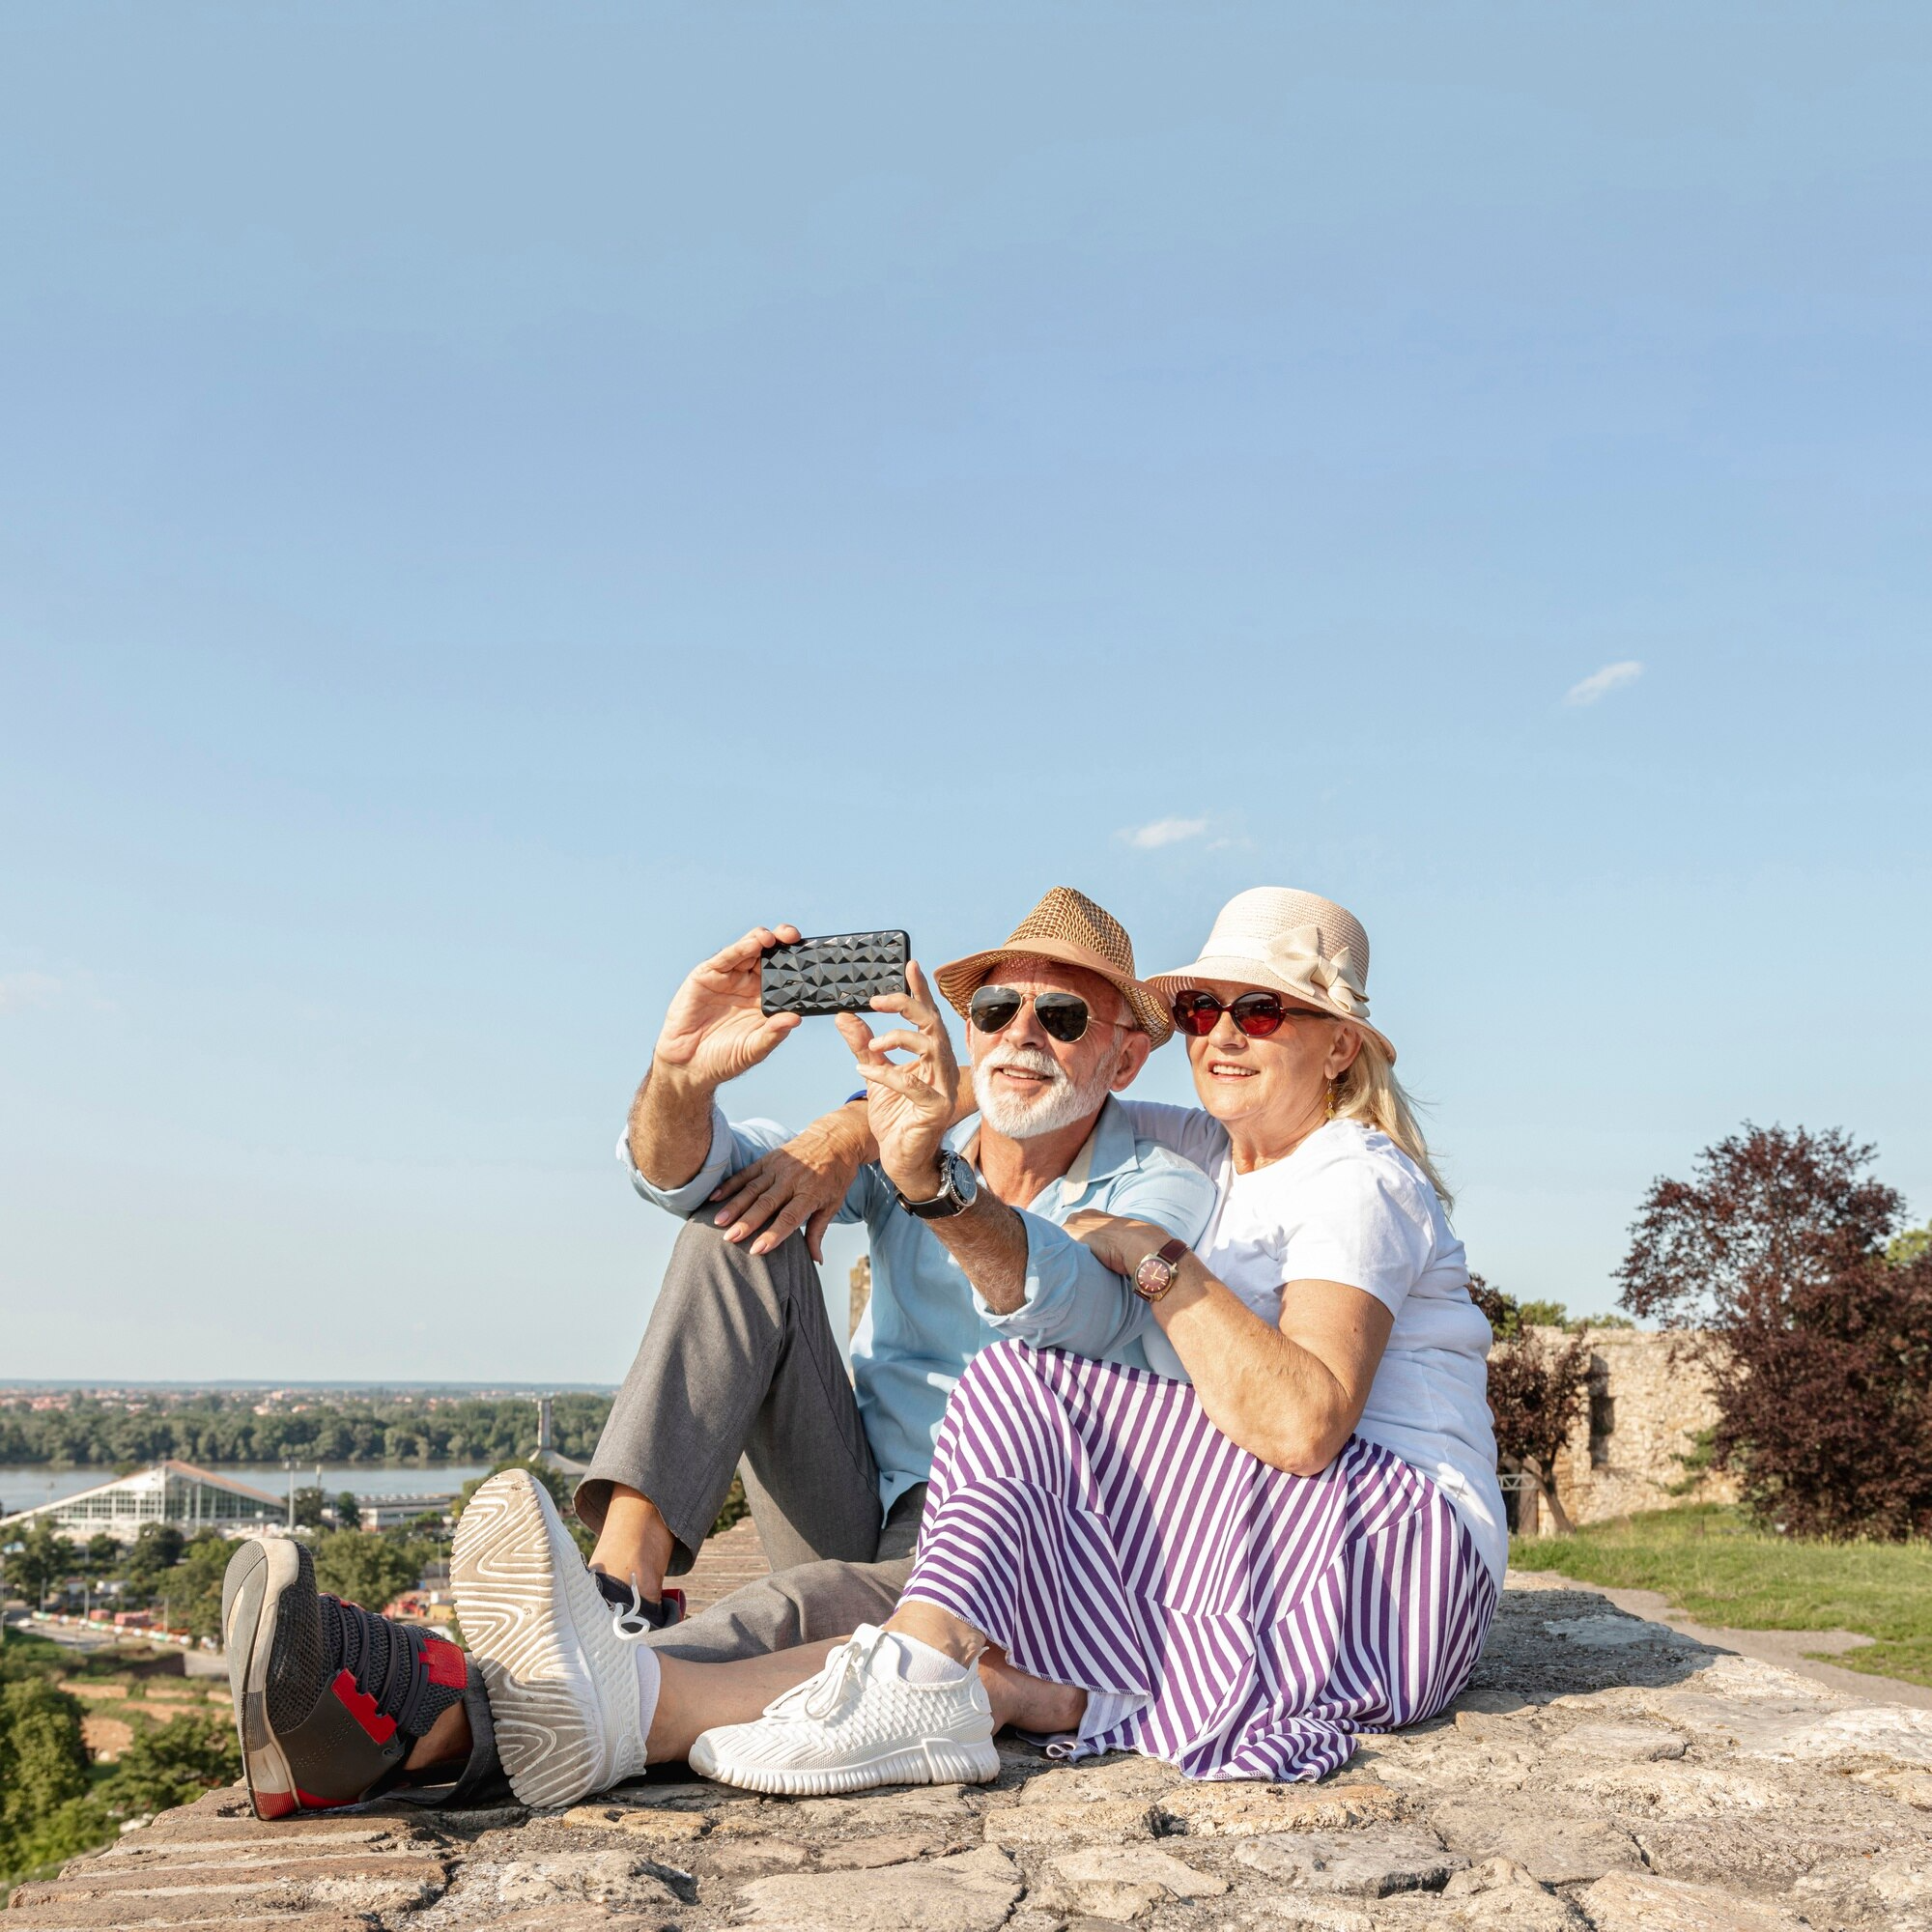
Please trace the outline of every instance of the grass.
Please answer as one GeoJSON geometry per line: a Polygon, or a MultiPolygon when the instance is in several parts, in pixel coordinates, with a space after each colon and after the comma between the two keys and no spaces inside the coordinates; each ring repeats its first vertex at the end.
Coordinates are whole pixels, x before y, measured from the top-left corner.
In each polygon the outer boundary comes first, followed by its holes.
{"type": "Polygon", "coordinates": [[[1828,1543],[1786,1538],[1757,1527],[1733,1508],[1705,1504],[1646,1513],[1583,1527],[1569,1536],[1511,1540],[1511,1563],[1523,1569],[1555,1571],[1582,1582],[1658,1591],[1678,1608],[1708,1624],[1743,1629],[1794,1631],[1842,1629],[1871,1636],[1876,1642],[1830,1659],[1844,1667],[1932,1686],[1932,1544],[1828,1543]]]}

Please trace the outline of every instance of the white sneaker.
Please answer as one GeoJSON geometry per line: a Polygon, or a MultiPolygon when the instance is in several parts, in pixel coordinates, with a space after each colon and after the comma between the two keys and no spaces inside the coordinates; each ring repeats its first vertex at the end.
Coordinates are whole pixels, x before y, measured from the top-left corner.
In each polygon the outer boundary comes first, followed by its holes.
{"type": "Polygon", "coordinates": [[[612,1629],[611,1612],[547,1491],[526,1470],[507,1470],[483,1483],[462,1513],[455,1530],[452,1575],[462,1633],[485,1678],[499,1756],[518,1800],[534,1806],[566,1804],[642,1772],[646,1762],[647,1704],[654,1707],[660,1664],[648,1647],[624,1641],[612,1629]]]}
{"type": "Polygon", "coordinates": [[[818,1674],[772,1702],[758,1720],[706,1730],[695,1742],[687,1760],[694,1771],[712,1779],[761,1792],[819,1796],[891,1783],[987,1782],[1000,1775],[989,1703],[976,1669],[943,1684],[911,1683],[898,1673],[903,1652],[896,1638],[877,1627],[864,1626],[831,1654],[818,1674]]]}

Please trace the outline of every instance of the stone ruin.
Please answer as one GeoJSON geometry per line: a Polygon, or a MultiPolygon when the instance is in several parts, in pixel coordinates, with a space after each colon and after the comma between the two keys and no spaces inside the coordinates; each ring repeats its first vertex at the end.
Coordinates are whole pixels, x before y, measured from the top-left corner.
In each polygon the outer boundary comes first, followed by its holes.
{"type": "MultiPolygon", "coordinates": [[[[1572,1522],[1581,1524],[1693,1501],[1735,1501],[1736,1481],[1722,1472],[1687,1470],[1686,1462],[1701,1434],[1716,1425],[1719,1412],[1706,1372],[1687,1356],[1685,1346],[1701,1338],[1683,1334],[1592,1327],[1583,1331],[1591,1361],[1587,1400],[1573,1425],[1567,1448],[1556,1456],[1556,1493],[1572,1522]]],[[[1515,1499],[1519,1514],[1512,1527],[1532,1535],[1548,1527],[1548,1515],[1525,1491],[1515,1499]]],[[[1571,1338],[1563,1329],[1535,1329],[1548,1347],[1563,1347],[1571,1338]]]]}
{"type": "Polygon", "coordinates": [[[769,1800],[671,1775],[626,1785],[558,1813],[506,1808],[437,1818],[393,1805],[261,1826],[237,1789],[157,1818],[47,1882],[20,1887],[0,1932],[709,1932],[736,1926],[801,1932],[1097,1932],[1130,1924],[1160,1932],[1932,1932],[1932,1713],[1849,1696],[1619,1612],[1597,1594],[1514,1576],[1471,1689],[1438,1720],[1364,1744],[1350,1766],[1320,1784],[1187,1783],[1164,1764],[1125,1756],[1067,1769],[1003,1741],[1004,1774],[992,1787],[895,1788],[839,1800],[769,1800]]]}

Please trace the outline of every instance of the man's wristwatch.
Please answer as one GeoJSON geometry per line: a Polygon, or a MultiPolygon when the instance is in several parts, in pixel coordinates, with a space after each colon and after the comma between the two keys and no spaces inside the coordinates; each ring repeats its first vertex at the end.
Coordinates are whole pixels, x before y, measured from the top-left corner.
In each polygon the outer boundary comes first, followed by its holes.
{"type": "Polygon", "coordinates": [[[1157,1301],[1170,1292],[1178,1278],[1179,1264],[1189,1251],[1187,1243],[1179,1238],[1171,1238],[1156,1251],[1144,1259],[1136,1269],[1132,1285],[1137,1293],[1150,1302],[1157,1301]]]}
{"type": "Polygon", "coordinates": [[[952,1149],[942,1149],[939,1157],[940,1182],[938,1193],[927,1200],[910,1201],[895,1187],[899,1206],[911,1216],[923,1220],[947,1219],[964,1211],[975,1203],[979,1190],[978,1177],[970,1162],[952,1149]]]}

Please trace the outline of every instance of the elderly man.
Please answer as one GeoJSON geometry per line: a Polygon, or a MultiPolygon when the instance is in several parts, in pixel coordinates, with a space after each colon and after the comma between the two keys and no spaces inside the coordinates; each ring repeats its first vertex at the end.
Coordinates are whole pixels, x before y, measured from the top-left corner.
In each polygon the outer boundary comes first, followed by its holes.
{"type": "MultiPolygon", "coordinates": [[[[768,1056],[799,1020],[758,1010],[759,952],[793,928],[757,929],[695,971],[678,991],[634,1105],[623,1150],[640,1194],[688,1220],[635,1362],[575,1500],[580,1517],[600,1532],[590,1564],[612,1606],[671,1655],[720,1662],[843,1634],[889,1611],[910,1567],[932,1449],[948,1394],[977,1350],[1007,1335],[1077,1341],[1089,1351],[1143,1364],[1137,1340],[1110,1351],[1110,1337],[1081,1326],[1082,1289],[1105,1272],[1057,1223],[1082,1207],[1139,1212],[1195,1236],[1212,1210],[1212,1187],[1192,1165],[1133,1134],[1109,1094],[1128,1086],[1172,1027],[1166,1009],[1135,979],[1131,941],[1111,915],[1079,893],[1056,887],[1001,945],[939,969],[939,986],[967,1022],[980,1132],[956,1131],[939,1172],[907,1177],[862,1165],[836,1218],[867,1224],[873,1298],[854,1342],[848,1383],[809,1246],[777,1221],[752,1241],[731,1239],[773,1170],[803,1158],[835,1166],[850,1152],[756,1120],[729,1123],[713,1101],[718,1089],[768,1056]],[[665,1577],[689,1569],[742,1459],[754,1521],[776,1574],[686,1624],[661,1600],[665,1577]]],[[[886,1054],[911,1039],[841,1014],[838,1024],[874,1086],[894,1078],[886,1054]]],[[[913,995],[873,1003],[912,1026],[933,1017],[915,976],[913,995]]],[[[864,1102],[818,1133],[870,1140],[864,1102]]],[[[1094,1294],[1089,1311],[1118,1303],[1094,1294]]]]}
{"type": "MultiPolygon", "coordinates": [[[[908,1573],[934,1444],[948,1397],[974,1352],[1009,1336],[1146,1366],[1138,1341],[1123,1339],[1100,1263],[1058,1224],[1082,1208],[1134,1216],[1195,1239],[1212,1212],[1213,1186],[1197,1168],[1134,1133],[1111,1094],[1127,1086],[1172,1028],[1164,1008],[1138,980],[1126,932],[1083,894],[1058,887],[1000,945],[939,969],[939,988],[967,1022],[979,1131],[955,1127],[927,1172],[861,1166],[837,1217],[867,1224],[874,1287],[847,1379],[813,1264],[814,1228],[787,1236],[781,1218],[753,1240],[732,1238],[799,1162],[846,1169],[886,1110],[922,1104],[888,1056],[921,1036],[951,1056],[917,965],[905,995],[873,1002],[910,1029],[875,1037],[856,1014],[838,1020],[866,1078],[868,1103],[795,1141],[768,1121],[728,1122],[714,1102],[718,1089],[766,1059],[799,1020],[759,1011],[759,954],[795,928],[757,928],[693,971],[674,997],[619,1150],[643,1196],[686,1220],[640,1348],[576,1499],[599,1537],[587,1570],[566,1552],[492,1548],[482,1530],[458,1547],[458,1607],[484,1667],[481,1676],[369,1613],[317,1595],[305,1552],[291,1547],[231,1577],[228,1638],[249,1780],[262,1816],[355,1800],[416,1776],[476,1789],[494,1761],[493,1728],[513,1783],[528,1803],[561,1802],[642,1767],[644,1739],[611,1723],[611,1671],[659,1683],[658,1656],[724,1663],[837,1636],[888,1614],[908,1573]],[[664,1579],[689,1568],[742,1460],[753,1516],[775,1574],[688,1622],[664,1579]],[[485,1633],[500,1627],[524,1644],[534,1630],[549,1663],[534,1672],[497,1667],[485,1633]],[[602,1617],[619,1644],[585,1630],[602,1617]]],[[[733,1694],[763,1702],[757,1664],[733,1694]]],[[[678,1748],[653,1733],[651,1757],[678,1748]]]]}

